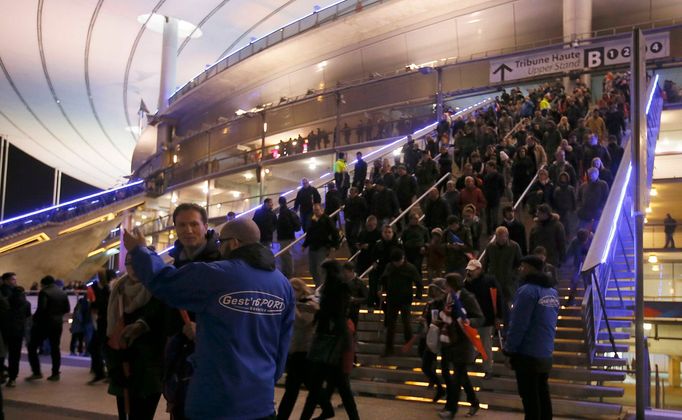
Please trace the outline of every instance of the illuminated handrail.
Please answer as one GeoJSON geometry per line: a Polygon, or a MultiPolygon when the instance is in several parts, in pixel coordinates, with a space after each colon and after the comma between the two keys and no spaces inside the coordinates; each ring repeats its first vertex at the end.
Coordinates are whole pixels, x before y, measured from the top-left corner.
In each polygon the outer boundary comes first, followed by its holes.
{"type": "Polygon", "coordinates": [[[49,207],[0,221],[0,226],[23,219],[39,215],[50,211],[59,209],[66,206],[72,206],[79,203],[111,193],[137,186],[144,182],[142,179],[125,185],[96,193],[87,196],[49,207]]]}
{"type": "MultiPolygon", "coordinates": [[[[537,179],[541,170],[545,169],[546,165],[542,165],[542,166],[536,173],[522,193],[513,205],[511,209],[515,212],[518,207],[522,203],[530,189],[537,179]]],[[[486,245],[481,254],[477,259],[480,263],[482,261],[486,253],[487,249],[487,245],[488,245],[494,242],[496,238],[496,234],[494,234],[490,240],[486,245]]]]}

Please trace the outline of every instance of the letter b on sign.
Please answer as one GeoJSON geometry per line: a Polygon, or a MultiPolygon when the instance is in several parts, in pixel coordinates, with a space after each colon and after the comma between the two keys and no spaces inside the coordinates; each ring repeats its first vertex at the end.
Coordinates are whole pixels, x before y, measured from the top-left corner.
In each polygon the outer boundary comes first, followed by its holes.
{"type": "Polygon", "coordinates": [[[584,49],[584,67],[588,68],[592,68],[599,67],[603,65],[603,58],[604,52],[603,48],[594,48],[590,49],[584,49]]]}

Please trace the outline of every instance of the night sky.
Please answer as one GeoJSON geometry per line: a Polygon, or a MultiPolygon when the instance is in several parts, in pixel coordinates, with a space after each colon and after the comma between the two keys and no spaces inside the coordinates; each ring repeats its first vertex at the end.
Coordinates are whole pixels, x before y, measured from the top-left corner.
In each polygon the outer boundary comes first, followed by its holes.
{"type": "MultiPolygon", "coordinates": [[[[9,218],[29,212],[51,206],[54,181],[54,169],[35,159],[14,146],[10,145],[7,178],[7,190],[5,202],[5,218],[9,218]]],[[[60,202],[64,202],[97,192],[102,190],[77,180],[63,173],[60,202]]]]}

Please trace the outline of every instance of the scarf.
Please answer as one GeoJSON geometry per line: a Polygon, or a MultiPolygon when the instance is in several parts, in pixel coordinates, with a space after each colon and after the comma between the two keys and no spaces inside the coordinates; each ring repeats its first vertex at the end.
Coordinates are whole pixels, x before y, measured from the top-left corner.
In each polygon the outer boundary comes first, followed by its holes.
{"type": "Polygon", "coordinates": [[[129,314],[134,312],[148,303],[152,299],[152,294],[146,289],[142,283],[133,283],[130,278],[126,276],[116,281],[113,285],[107,312],[108,319],[107,326],[107,336],[111,336],[115,329],[117,324],[121,322],[123,313],[129,314]]]}

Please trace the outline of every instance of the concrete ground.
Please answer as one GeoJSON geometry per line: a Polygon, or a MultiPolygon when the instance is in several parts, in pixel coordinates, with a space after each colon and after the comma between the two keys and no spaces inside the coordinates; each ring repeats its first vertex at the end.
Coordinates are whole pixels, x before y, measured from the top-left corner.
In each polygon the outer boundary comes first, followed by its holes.
{"type": "MultiPolygon", "coordinates": [[[[90,386],[85,383],[90,379],[88,359],[65,356],[63,361],[61,381],[56,383],[43,380],[27,382],[22,379],[30,374],[29,366],[24,360],[21,364],[16,388],[3,387],[2,392],[4,397],[6,420],[60,420],[83,419],[94,420],[117,419],[115,398],[107,394],[107,385],[103,383],[90,386]]],[[[442,409],[442,405],[364,397],[355,397],[361,419],[438,419],[437,411],[442,409]]],[[[513,420],[524,418],[521,413],[481,410],[475,418],[486,419],[513,420]]],[[[307,393],[302,390],[291,418],[298,419],[307,393]]],[[[169,415],[165,413],[165,404],[162,397],[154,419],[168,419],[169,415]]],[[[284,392],[282,388],[276,388],[274,399],[278,403],[284,392]]],[[[342,408],[336,410],[338,420],[348,418],[342,408]]],[[[49,362],[43,358],[43,373],[49,372],[49,362]]],[[[457,417],[465,417],[466,410],[464,406],[457,417]]],[[[340,403],[340,399],[335,395],[334,406],[340,403]]]]}

